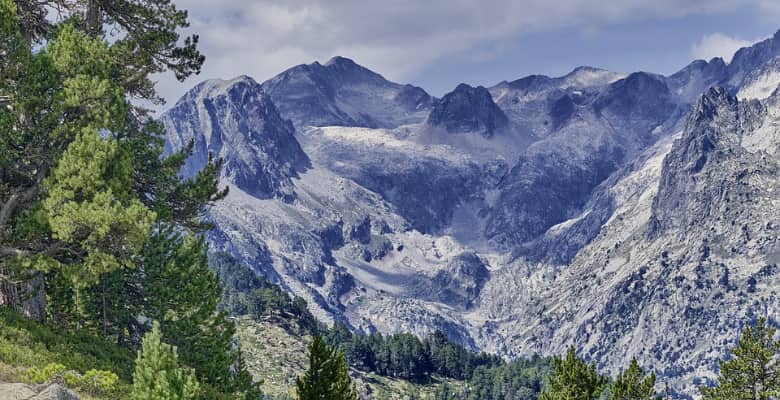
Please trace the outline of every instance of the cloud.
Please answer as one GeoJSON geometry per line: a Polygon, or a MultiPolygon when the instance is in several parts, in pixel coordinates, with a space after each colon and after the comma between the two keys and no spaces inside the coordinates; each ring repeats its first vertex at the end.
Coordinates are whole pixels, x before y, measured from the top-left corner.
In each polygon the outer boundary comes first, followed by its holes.
{"type": "Polygon", "coordinates": [[[771,18],[775,18],[780,16],[780,3],[776,0],[759,0],[759,4],[764,14],[769,14],[767,16],[771,18]]]}
{"type": "Polygon", "coordinates": [[[698,42],[693,45],[691,51],[691,55],[697,59],[709,60],[716,57],[722,57],[727,63],[730,62],[736,51],[743,47],[747,47],[756,42],[732,37],[722,33],[715,33],[706,35],[698,42]]]}
{"type": "Polygon", "coordinates": [[[449,56],[477,49],[482,44],[505,40],[515,35],[548,31],[561,28],[576,28],[597,33],[600,24],[624,23],[651,18],[672,18],[717,12],[744,5],[744,0],[617,0],[607,1],[577,0],[393,0],[177,0],[176,5],[189,11],[192,31],[201,36],[201,48],[207,57],[202,75],[183,85],[167,75],[159,77],[159,90],[170,101],[174,100],[197,80],[248,74],[261,82],[291,66],[316,60],[325,61],[335,55],[346,56],[397,81],[407,80],[423,69],[449,56]]]}

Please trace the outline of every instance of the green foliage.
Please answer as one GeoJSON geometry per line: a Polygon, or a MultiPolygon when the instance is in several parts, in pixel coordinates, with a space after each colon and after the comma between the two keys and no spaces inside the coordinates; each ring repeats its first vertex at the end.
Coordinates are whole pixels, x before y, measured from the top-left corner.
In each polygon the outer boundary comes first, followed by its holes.
{"type": "Polygon", "coordinates": [[[309,355],[309,367],[305,374],[296,380],[298,400],[358,400],[357,394],[349,375],[348,367],[342,351],[328,346],[321,337],[315,336],[308,349],[309,355]]]}
{"type": "Polygon", "coordinates": [[[210,265],[218,274],[222,287],[222,299],[219,307],[232,315],[241,316],[246,315],[250,316],[255,320],[272,320],[287,327],[292,327],[291,322],[295,322],[298,328],[305,332],[314,334],[319,332],[322,328],[314,316],[309,311],[305,300],[297,296],[292,297],[280,287],[268,281],[265,277],[254,272],[251,268],[238,262],[231,256],[225,253],[218,253],[210,257],[210,265]]]}
{"type": "Polygon", "coordinates": [[[775,328],[769,325],[766,320],[761,318],[753,326],[749,325],[745,327],[736,347],[731,352],[731,358],[727,361],[721,361],[718,382],[715,387],[700,387],[704,399],[709,400],[743,399],[764,400],[777,398],[780,394],[780,364],[776,361],[780,355],[780,341],[774,340],[775,328]]]}
{"type": "Polygon", "coordinates": [[[609,386],[610,399],[619,400],[652,400],[657,398],[654,388],[656,380],[655,373],[646,374],[644,370],[640,367],[636,359],[632,358],[629,368],[619,373],[613,382],[609,386]]]}
{"type": "MultiPolygon", "coordinates": [[[[136,257],[155,223],[170,223],[200,230],[202,226],[196,222],[208,204],[226,195],[216,187],[220,161],[211,161],[194,179],[183,181],[177,175],[192,147],[163,158],[162,126],[143,117],[143,113],[132,105],[130,97],[155,98],[154,86],[147,76],[171,68],[179,78],[197,72],[204,58],[197,52],[194,36],[179,46],[176,30],[187,26],[186,15],[168,0],[99,1],[47,0],[6,2],[0,10],[0,53],[0,97],[4,103],[0,112],[0,267],[44,271],[60,269],[73,284],[77,300],[82,290],[98,282],[103,275],[121,268],[133,268],[136,257]],[[54,22],[39,17],[55,1],[70,18],[54,22]],[[117,29],[109,41],[101,29],[114,24],[117,29]],[[26,21],[18,23],[15,14],[18,6],[26,21]],[[37,46],[30,39],[42,39],[37,46]]],[[[17,277],[39,276],[20,273],[17,277]]]]}
{"type": "MultiPolygon", "coordinates": [[[[193,147],[163,157],[163,126],[146,118],[144,111],[132,105],[131,98],[157,99],[149,75],[171,69],[179,79],[198,72],[204,59],[196,49],[197,36],[180,40],[177,30],[187,26],[187,14],[168,0],[68,0],[18,1],[0,0],[0,97],[0,253],[0,291],[7,287],[4,279],[45,281],[47,313],[52,326],[86,335],[97,334],[133,349],[148,328],[143,321],[150,318],[160,321],[168,343],[180,349],[182,363],[193,368],[211,399],[227,396],[253,396],[257,393],[233,343],[234,325],[216,308],[221,296],[218,279],[207,267],[206,247],[198,235],[207,226],[198,222],[208,206],[227,193],[217,188],[220,160],[212,160],[193,179],[183,180],[177,175],[193,147]],[[64,10],[65,21],[40,18],[54,2],[64,10]],[[111,28],[110,38],[103,28],[111,28]]],[[[28,306],[13,289],[10,304],[30,315],[43,316],[43,311],[23,309],[28,306]]],[[[111,381],[110,376],[90,373],[89,384],[96,387],[111,381]]],[[[67,362],[61,363],[78,371],[90,370],[67,362]]],[[[29,357],[14,346],[14,356],[29,357]]],[[[39,293],[23,293],[35,298],[39,293]]]]}
{"type": "Polygon", "coordinates": [[[574,347],[570,347],[564,358],[556,357],[553,360],[554,369],[553,374],[548,377],[548,387],[541,394],[539,398],[543,400],[597,400],[607,386],[608,378],[600,375],[596,370],[595,364],[588,364],[577,356],[574,347]]]}
{"type": "Polygon", "coordinates": [[[40,369],[36,367],[29,368],[25,374],[25,381],[38,384],[44,383],[49,381],[56,377],[61,377],[67,370],[67,366],[57,363],[51,363],[40,369]]]}
{"type": "Polygon", "coordinates": [[[23,378],[27,382],[35,384],[41,384],[54,381],[59,381],[64,383],[68,387],[95,396],[103,396],[114,395],[118,393],[120,380],[116,374],[110,371],[97,370],[91,369],[82,375],[75,371],[67,369],[65,365],[55,363],[51,363],[42,368],[32,367],[27,370],[23,378]]]}
{"type": "Polygon", "coordinates": [[[551,372],[552,366],[552,359],[535,356],[529,359],[518,359],[502,365],[494,366],[478,366],[468,381],[468,393],[452,395],[443,398],[452,398],[474,400],[515,400],[534,399],[538,397],[542,390],[546,379],[551,372]]]}
{"type": "Polygon", "coordinates": [[[155,322],[152,330],[144,338],[136,362],[133,378],[132,400],[177,400],[196,399],[199,393],[200,388],[193,371],[185,367],[180,366],[176,347],[163,343],[160,331],[159,324],[155,322]]]}
{"type": "Polygon", "coordinates": [[[87,371],[82,376],[76,376],[73,381],[72,385],[91,395],[108,395],[116,392],[119,381],[119,377],[111,371],[105,371],[92,369],[87,371]]]}
{"type": "Polygon", "coordinates": [[[0,362],[14,366],[39,368],[51,364],[61,364],[69,370],[86,371],[92,369],[116,372],[123,381],[129,382],[132,374],[133,356],[131,352],[101,338],[83,331],[56,330],[46,325],[36,322],[6,308],[0,307],[0,362]]]}
{"type": "Polygon", "coordinates": [[[245,367],[240,366],[240,351],[234,345],[235,326],[224,313],[216,312],[221,295],[221,288],[215,273],[209,268],[205,243],[200,239],[175,233],[170,230],[162,230],[153,236],[143,251],[143,276],[140,284],[145,316],[159,321],[167,342],[179,348],[182,361],[195,369],[199,379],[222,392],[249,397],[256,397],[257,389],[251,382],[245,367]]]}
{"type": "Polygon", "coordinates": [[[359,369],[374,372],[380,375],[400,378],[418,382],[428,382],[433,374],[455,379],[469,379],[477,367],[501,365],[503,361],[498,357],[484,353],[475,353],[449,341],[443,333],[438,331],[424,341],[411,334],[397,334],[385,336],[379,333],[368,335],[350,332],[345,325],[338,323],[326,335],[327,342],[331,345],[343,348],[349,363],[359,369]]]}
{"type": "Polygon", "coordinates": [[[194,35],[189,37],[181,38],[177,31],[188,26],[186,11],[178,9],[170,0],[90,0],[42,0],[38,1],[16,1],[19,14],[24,17],[18,25],[26,43],[45,42],[56,31],[47,17],[51,15],[49,8],[55,7],[70,18],[79,29],[90,36],[102,40],[108,38],[109,31],[114,42],[112,57],[122,61],[124,67],[116,77],[117,82],[122,82],[125,90],[135,97],[157,101],[150,75],[171,70],[180,81],[199,72],[204,59],[197,49],[198,37],[194,35]]]}
{"type": "Polygon", "coordinates": [[[85,131],[69,146],[52,175],[47,188],[48,197],[42,203],[48,215],[53,238],[77,245],[86,250],[86,256],[82,265],[73,268],[71,275],[77,284],[92,284],[103,274],[114,270],[122,266],[131,267],[130,258],[142,245],[150,231],[154,216],[140,201],[133,199],[124,202],[120,200],[129,196],[126,189],[121,189],[122,184],[126,187],[130,172],[126,161],[118,157],[118,142],[101,138],[97,131],[85,131]]]}

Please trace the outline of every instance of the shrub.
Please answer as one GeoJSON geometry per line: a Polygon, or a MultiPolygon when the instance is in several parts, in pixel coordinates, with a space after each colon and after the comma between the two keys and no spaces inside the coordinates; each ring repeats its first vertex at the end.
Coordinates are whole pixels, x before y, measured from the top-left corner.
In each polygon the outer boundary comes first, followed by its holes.
{"type": "Polygon", "coordinates": [[[67,369],[64,365],[56,363],[50,363],[41,369],[34,367],[28,369],[24,377],[25,381],[29,383],[40,384],[52,381],[57,379],[62,380],[63,376],[67,369]]]}
{"type": "Polygon", "coordinates": [[[77,387],[87,393],[94,395],[107,395],[116,392],[119,381],[119,377],[114,372],[91,369],[81,376],[77,385],[77,387]]]}
{"type": "Polygon", "coordinates": [[[36,367],[29,368],[25,374],[24,379],[27,383],[40,384],[57,381],[72,389],[76,389],[85,393],[96,396],[101,396],[113,394],[117,392],[120,381],[118,375],[110,371],[91,369],[82,375],[76,371],[68,370],[66,366],[56,363],[51,363],[41,369],[36,367]]]}

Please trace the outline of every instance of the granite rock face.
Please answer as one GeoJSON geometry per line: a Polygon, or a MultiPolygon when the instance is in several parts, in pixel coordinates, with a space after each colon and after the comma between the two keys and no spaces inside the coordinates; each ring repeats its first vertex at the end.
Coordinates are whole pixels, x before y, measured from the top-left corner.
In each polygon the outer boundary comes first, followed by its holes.
{"type": "Polygon", "coordinates": [[[291,195],[290,179],[308,168],[309,160],[294,137],[294,129],[291,123],[281,117],[272,101],[263,91],[260,85],[250,78],[243,76],[230,81],[208,81],[197,85],[160,118],[168,131],[167,151],[183,149],[190,143],[194,144],[193,155],[188,159],[184,168],[183,175],[188,178],[193,176],[206,165],[210,157],[224,159],[222,177],[245,191],[259,198],[271,198],[291,195]]]}
{"type": "Polygon", "coordinates": [[[44,385],[31,385],[19,383],[0,383],[0,400],[80,400],[80,398],[73,392],[58,384],[44,385]]]}
{"type": "Polygon", "coordinates": [[[208,213],[216,228],[208,235],[213,249],[231,253],[291,292],[306,298],[315,314],[325,321],[342,320],[357,330],[429,334],[438,328],[465,345],[510,356],[561,353],[572,343],[605,372],[616,372],[635,356],[669,382],[681,397],[696,393],[695,386],[707,382],[744,323],[763,315],[779,319],[778,275],[780,219],[780,94],[775,90],[780,81],[778,36],[739,51],[730,65],[719,59],[696,61],[670,77],[646,73],[620,74],[584,66],[562,77],[532,76],[486,88],[459,87],[439,100],[414,87],[395,84],[347,59],[295,67],[259,86],[248,78],[200,84],[164,116],[170,150],[180,149],[192,140],[196,147],[184,173],[193,174],[212,153],[225,159],[224,181],[232,191],[208,213]]]}
{"type": "Polygon", "coordinates": [[[479,132],[485,137],[489,137],[506,128],[509,122],[505,114],[494,102],[488,90],[481,86],[475,88],[465,84],[459,84],[454,91],[447,94],[434,107],[427,119],[428,124],[435,127],[442,127],[448,132],[454,133],[479,132]]]}

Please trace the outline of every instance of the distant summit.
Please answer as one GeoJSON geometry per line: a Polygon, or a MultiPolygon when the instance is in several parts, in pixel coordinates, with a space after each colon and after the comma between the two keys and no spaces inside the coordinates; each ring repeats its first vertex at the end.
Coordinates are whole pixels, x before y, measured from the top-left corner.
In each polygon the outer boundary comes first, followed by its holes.
{"type": "Polygon", "coordinates": [[[508,126],[508,119],[501,109],[496,105],[487,89],[481,86],[474,87],[461,83],[454,91],[447,94],[440,100],[431,112],[427,121],[431,126],[440,127],[452,133],[478,132],[487,137],[491,137],[498,131],[508,126]]]}
{"type": "Polygon", "coordinates": [[[421,88],[395,83],[345,57],[333,57],[323,65],[318,62],[296,66],[263,83],[263,87],[286,117],[292,120],[296,127],[315,126],[352,126],[378,128],[391,128],[424,120],[433,104],[434,99],[421,88]]]}

